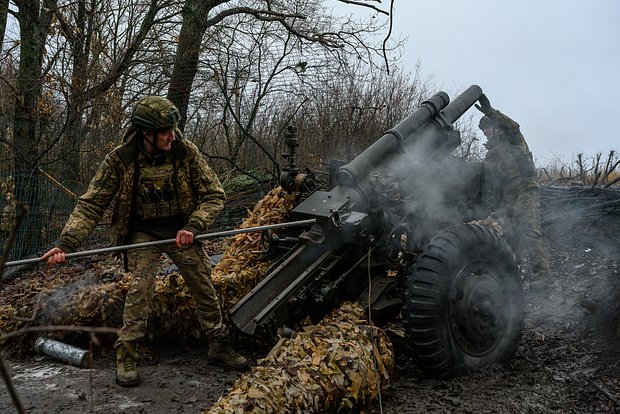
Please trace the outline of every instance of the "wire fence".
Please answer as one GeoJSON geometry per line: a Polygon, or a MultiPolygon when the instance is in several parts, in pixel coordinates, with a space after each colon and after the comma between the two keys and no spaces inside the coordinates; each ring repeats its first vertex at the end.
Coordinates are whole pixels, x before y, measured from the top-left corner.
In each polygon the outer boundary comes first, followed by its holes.
{"type": "Polygon", "coordinates": [[[0,242],[4,245],[14,224],[16,202],[20,201],[28,206],[28,214],[22,223],[16,236],[16,240],[9,253],[9,260],[17,260],[43,251],[56,241],[69,214],[75,204],[76,198],[62,191],[56,183],[37,171],[33,172],[15,171],[1,171],[0,176],[0,184],[2,188],[3,196],[0,202],[0,242]]]}

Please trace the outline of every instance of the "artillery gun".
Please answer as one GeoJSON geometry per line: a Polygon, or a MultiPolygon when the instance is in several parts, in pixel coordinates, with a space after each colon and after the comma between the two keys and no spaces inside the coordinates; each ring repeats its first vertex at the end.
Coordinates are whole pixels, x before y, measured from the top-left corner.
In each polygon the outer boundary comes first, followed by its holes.
{"type": "Polygon", "coordinates": [[[289,129],[289,167],[283,171],[280,181],[287,194],[297,200],[289,220],[310,220],[312,227],[284,229],[277,237],[267,232],[263,234],[263,245],[274,261],[265,278],[230,310],[231,322],[242,333],[273,342],[306,316],[317,320],[344,301],[355,300],[362,304],[375,322],[386,321],[401,315],[407,344],[420,369],[432,376],[446,376],[511,357],[516,350],[522,334],[524,306],[522,280],[513,252],[499,234],[472,221],[488,217],[489,209],[485,202],[484,164],[459,161],[449,156],[460,143],[460,134],[452,125],[484,95],[480,87],[472,85],[451,102],[447,93],[439,92],[423,103],[408,117],[386,133],[352,161],[334,170],[330,177],[331,189],[315,189],[312,173],[298,171],[295,164],[295,130],[289,129]]]}

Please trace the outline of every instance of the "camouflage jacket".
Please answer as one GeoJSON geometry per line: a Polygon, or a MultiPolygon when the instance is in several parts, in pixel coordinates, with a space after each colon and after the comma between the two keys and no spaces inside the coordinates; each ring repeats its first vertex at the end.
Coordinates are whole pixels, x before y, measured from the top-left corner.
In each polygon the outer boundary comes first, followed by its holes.
{"type": "MultiPolygon", "coordinates": [[[[72,252],[78,249],[93,230],[110,204],[114,201],[110,233],[112,245],[121,245],[125,243],[129,227],[134,189],[135,165],[138,153],[138,136],[135,132],[127,135],[122,144],[110,152],[100,165],[85,194],[80,197],[61,234],[58,246],[66,252],[72,252]]],[[[196,146],[182,137],[181,133],[177,130],[177,138],[173,143],[171,151],[177,177],[178,193],[181,216],[186,224],[183,228],[196,234],[204,232],[224,206],[225,193],[217,176],[209,166],[196,146]]]]}
{"type": "Polygon", "coordinates": [[[489,138],[485,145],[488,151],[485,157],[485,165],[486,175],[492,197],[496,202],[500,200],[508,201],[513,199],[525,191],[538,188],[537,174],[532,155],[517,123],[499,111],[495,110],[488,116],[498,122],[501,132],[489,138]]]}

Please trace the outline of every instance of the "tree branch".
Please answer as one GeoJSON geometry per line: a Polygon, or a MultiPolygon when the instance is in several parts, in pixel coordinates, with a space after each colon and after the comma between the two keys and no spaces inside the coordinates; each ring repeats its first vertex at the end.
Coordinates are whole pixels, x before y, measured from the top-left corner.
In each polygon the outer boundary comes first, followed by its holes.
{"type": "Polygon", "coordinates": [[[147,35],[155,21],[155,17],[160,10],[165,7],[157,4],[159,0],[150,0],[149,8],[143,19],[139,30],[122,56],[113,66],[107,77],[97,84],[84,91],[85,101],[88,101],[108,90],[122,75],[130,65],[135,54],[147,35]]]}
{"type": "Polygon", "coordinates": [[[305,16],[297,14],[291,14],[279,12],[271,10],[260,10],[248,7],[235,7],[222,11],[213,17],[203,22],[205,27],[210,27],[233,15],[244,14],[252,15],[258,19],[265,21],[279,21],[288,18],[296,18],[306,20],[305,16]]]}
{"type": "Polygon", "coordinates": [[[231,159],[227,157],[210,155],[204,151],[200,150],[202,153],[210,159],[216,159],[223,160],[229,163],[234,169],[247,176],[251,178],[257,182],[257,184],[261,185],[262,183],[259,178],[252,174],[248,171],[246,171],[231,159]]]}
{"type": "MultiPolygon", "coordinates": [[[[252,15],[259,20],[269,22],[278,22],[288,31],[298,37],[314,43],[320,43],[328,47],[337,48],[343,47],[342,43],[327,37],[329,34],[325,33],[319,34],[310,34],[301,32],[288,23],[286,19],[297,19],[306,20],[306,16],[298,14],[283,13],[270,10],[260,10],[247,7],[235,7],[221,12],[212,18],[204,22],[205,27],[210,27],[233,15],[242,14],[252,15]]],[[[338,35],[334,36],[338,39],[338,35]]]]}
{"type": "Polygon", "coordinates": [[[386,70],[388,75],[390,74],[389,64],[387,56],[387,42],[389,39],[391,35],[393,26],[393,14],[394,0],[391,0],[390,4],[389,21],[389,27],[388,32],[386,36],[383,41],[382,46],[383,55],[386,66],[386,70]]]}
{"type": "MultiPolygon", "coordinates": [[[[368,8],[380,13],[391,16],[392,12],[390,11],[389,13],[373,5],[368,4],[360,2],[361,1],[347,0],[337,0],[342,3],[354,5],[368,8]]],[[[393,0],[391,2],[391,9],[393,9],[393,0]]],[[[380,3],[380,0],[372,0],[379,3],[380,3]]]]}

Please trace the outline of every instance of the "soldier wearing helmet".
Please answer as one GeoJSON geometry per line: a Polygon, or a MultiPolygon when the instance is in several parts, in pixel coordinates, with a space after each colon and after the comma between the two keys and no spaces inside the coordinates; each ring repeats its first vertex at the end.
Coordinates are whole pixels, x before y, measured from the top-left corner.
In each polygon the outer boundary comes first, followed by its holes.
{"type": "Polygon", "coordinates": [[[487,97],[483,94],[476,106],[484,114],[479,123],[479,127],[487,138],[486,146],[485,167],[490,206],[502,220],[504,237],[512,248],[518,259],[528,258],[531,265],[530,285],[536,289],[549,289],[547,280],[550,271],[541,231],[540,218],[540,192],[536,170],[530,150],[520,130],[519,124],[491,106],[487,97]]]}
{"type": "Polygon", "coordinates": [[[193,240],[196,235],[205,231],[224,205],[225,193],[216,174],[208,165],[196,146],[184,138],[177,126],[181,116],[176,106],[166,98],[148,95],[137,102],[131,117],[131,126],[123,138],[123,142],[105,157],[84,195],[80,197],[61,234],[58,245],[41,256],[49,265],[64,262],[66,253],[76,251],[93,230],[114,198],[111,228],[112,243],[116,245],[140,243],[170,238],[176,240],[176,245],[164,245],[129,249],[125,257],[127,269],[132,273],[132,283],[125,301],[123,324],[115,347],[117,352],[117,383],[122,386],[136,386],[142,381],[137,370],[138,342],[146,333],[149,305],[154,289],[161,253],[166,253],[179,268],[189,289],[195,300],[197,317],[209,340],[209,357],[235,368],[246,367],[248,360],[231,349],[228,329],[224,322],[218,296],[211,282],[211,264],[202,244],[193,240]]]}

